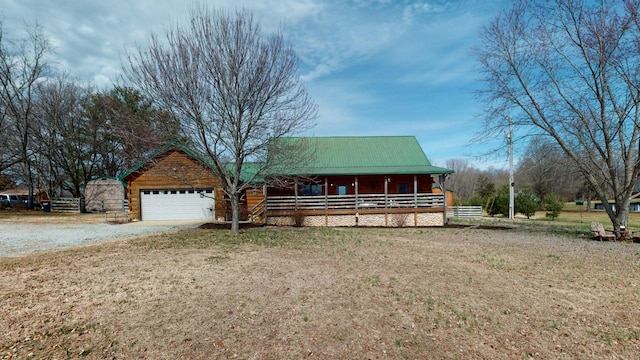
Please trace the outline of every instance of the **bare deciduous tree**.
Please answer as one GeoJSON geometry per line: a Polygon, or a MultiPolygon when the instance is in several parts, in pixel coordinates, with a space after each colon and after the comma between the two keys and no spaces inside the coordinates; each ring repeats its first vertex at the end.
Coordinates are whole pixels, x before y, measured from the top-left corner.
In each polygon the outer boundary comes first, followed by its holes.
{"type": "Polygon", "coordinates": [[[463,203],[472,197],[475,193],[478,180],[482,174],[482,171],[469,165],[469,161],[462,159],[450,159],[446,161],[446,167],[454,171],[449,182],[449,186],[453,189],[456,198],[463,203]]]}
{"type": "Polygon", "coordinates": [[[96,151],[100,154],[101,162],[99,166],[102,175],[115,177],[149,156],[162,145],[175,140],[179,137],[179,124],[169,112],[158,110],[154,103],[138,91],[134,89],[123,87],[116,87],[109,91],[93,93],[84,104],[85,114],[91,121],[100,122],[104,130],[100,146],[96,151]]]}
{"type": "Polygon", "coordinates": [[[75,197],[81,197],[84,186],[91,180],[99,176],[116,176],[145,158],[163,144],[174,139],[178,131],[178,127],[169,114],[158,110],[135,90],[116,88],[108,92],[96,92],[89,86],[81,84],[64,76],[39,82],[35,89],[37,94],[33,112],[34,116],[33,133],[36,141],[31,146],[33,150],[34,169],[48,189],[50,196],[57,193],[57,189],[68,191],[75,197]]]}
{"type": "MultiPolygon", "coordinates": [[[[255,177],[268,176],[268,167],[285,165],[281,162],[266,161],[268,149],[273,140],[299,133],[313,125],[317,109],[299,80],[297,56],[289,43],[285,40],[281,30],[273,34],[263,34],[258,23],[248,11],[238,11],[234,14],[202,7],[191,10],[189,26],[177,26],[167,30],[165,39],[152,34],[145,47],[141,46],[129,55],[125,70],[126,78],[178,118],[198,151],[211,163],[212,169],[222,180],[224,193],[228,196],[232,207],[232,234],[239,231],[239,198],[255,177]],[[247,162],[257,162],[261,164],[255,175],[240,179],[247,162]]],[[[270,159],[284,159],[273,154],[277,149],[271,148],[270,159]]],[[[295,151],[287,153],[295,156],[295,151]]]]}
{"type": "Polygon", "coordinates": [[[516,175],[516,183],[522,187],[529,186],[539,199],[543,199],[547,194],[554,193],[564,200],[569,201],[576,198],[584,181],[583,177],[572,160],[564,153],[556,143],[547,137],[535,136],[530,141],[518,165],[516,175]]]}
{"type": "Polygon", "coordinates": [[[631,196],[639,174],[640,94],[640,0],[619,1],[605,0],[595,2],[575,0],[519,0],[481,29],[481,45],[475,50],[486,87],[480,93],[487,103],[485,128],[488,133],[505,130],[510,115],[520,132],[540,132],[551,137],[576,165],[602,201],[616,233],[620,238],[620,226],[625,225],[631,196]],[[614,194],[615,207],[609,206],[607,194],[614,194]]]}
{"type": "Polygon", "coordinates": [[[50,68],[46,58],[52,51],[47,39],[38,25],[25,27],[27,35],[23,38],[15,40],[8,39],[4,35],[3,22],[0,19],[0,126],[4,126],[6,131],[3,136],[7,136],[11,142],[5,149],[15,149],[15,153],[1,154],[0,155],[5,166],[12,163],[19,164],[29,190],[29,208],[33,208],[33,189],[34,177],[32,165],[33,150],[31,146],[33,120],[33,109],[35,97],[35,87],[38,81],[47,76],[50,68]]]}
{"type": "Polygon", "coordinates": [[[82,103],[89,94],[90,90],[65,76],[61,76],[38,84],[36,88],[37,94],[37,100],[34,107],[35,122],[34,127],[35,144],[33,145],[37,163],[35,170],[45,185],[49,198],[59,195],[59,190],[67,190],[75,197],[81,197],[81,187],[91,176],[96,175],[85,159],[93,152],[86,143],[89,137],[81,131],[85,128],[82,110],[82,103]]]}

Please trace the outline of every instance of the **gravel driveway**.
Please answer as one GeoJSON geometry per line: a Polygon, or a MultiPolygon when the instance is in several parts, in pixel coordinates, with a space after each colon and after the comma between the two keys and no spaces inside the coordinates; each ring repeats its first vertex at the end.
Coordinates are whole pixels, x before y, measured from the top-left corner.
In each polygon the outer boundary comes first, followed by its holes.
{"type": "Polygon", "coordinates": [[[170,223],[156,222],[142,222],[138,223],[118,224],[99,223],[89,224],[43,224],[21,223],[0,223],[0,257],[15,256],[50,250],[66,248],[75,246],[131,237],[147,234],[175,231],[181,229],[197,227],[201,223],[185,222],[174,222],[170,223]]]}

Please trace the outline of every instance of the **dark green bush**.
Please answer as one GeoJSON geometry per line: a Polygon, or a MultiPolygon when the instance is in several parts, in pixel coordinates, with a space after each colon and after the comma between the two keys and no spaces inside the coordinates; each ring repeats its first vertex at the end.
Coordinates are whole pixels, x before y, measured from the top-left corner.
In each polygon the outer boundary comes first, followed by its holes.
{"type": "Polygon", "coordinates": [[[543,199],[543,206],[545,211],[547,211],[545,216],[553,220],[559,216],[564,206],[564,204],[556,194],[551,193],[546,195],[543,199]]]}
{"type": "Polygon", "coordinates": [[[516,211],[524,215],[529,219],[531,216],[535,215],[535,213],[540,207],[539,200],[538,198],[531,188],[526,187],[515,194],[515,211],[516,211]]]}

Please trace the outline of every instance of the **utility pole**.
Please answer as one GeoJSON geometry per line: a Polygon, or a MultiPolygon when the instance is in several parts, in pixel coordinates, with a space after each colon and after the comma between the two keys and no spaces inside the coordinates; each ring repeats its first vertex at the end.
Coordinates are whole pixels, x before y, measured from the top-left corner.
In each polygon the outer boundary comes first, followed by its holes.
{"type": "Polygon", "coordinates": [[[506,135],[508,141],[509,161],[509,219],[513,221],[515,213],[514,210],[514,179],[513,156],[513,144],[512,123],[512,119],[513,118],[509,117],[509,127],[508,132],[506,135]]]}

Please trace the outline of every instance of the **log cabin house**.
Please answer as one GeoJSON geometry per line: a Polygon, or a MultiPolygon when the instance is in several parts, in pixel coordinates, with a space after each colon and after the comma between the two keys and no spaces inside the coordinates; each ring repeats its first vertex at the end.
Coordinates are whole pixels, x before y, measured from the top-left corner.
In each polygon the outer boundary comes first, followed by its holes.
{"type": "Polygon", "coordinates": [[[247,203],[251,206],[250,213],[257,214],[256,208],[261,207],[267,213],[263,220],[268,224],[279,225],[328,226],[443,226],[445,216],[445,195],[438,189],[434,191],[434,183],[443,181],[445,176],[454,172],[445,168],[433,167],[414,136],[375,136],[371,137],[324,137],[304,138],[315,154],[310,163],[293,173],[282,171],[281,175],[287,175],[293,183],[290,187],[278,188],[264,186],[261,193],[257,189],[251,194],[247,194],[247,203]]]}
{"type": "MultiPolygon", "coordinates": [[[[247,220],[273,225],[332,226],[443,226],[445,216],[445,195],[433,186],[453,170],[430,165],[431,164],[414,136],[378,136],[374,137],[321,137],[303,138],[314,150],[308,164],[293,167],[263,176],[264,182],[255,182],[242,199],[247,220]],[[269,186],[274,177],[287,178],[284,186],[269,186]]],[[[130,218],[134,220],[173,220],[186,219],[209,220],[226,220],[227,203],[224,199],[220,181],[202,159],[191,151],[178,144],[172,143],[163,147],[151,157],[120,177],[127,185],[130,218]]],[[[294,141],[300,138],[286,138],[279,141],[294,141]]],[[[250,165],[242,168],[253,172],[250,165]]]]}

